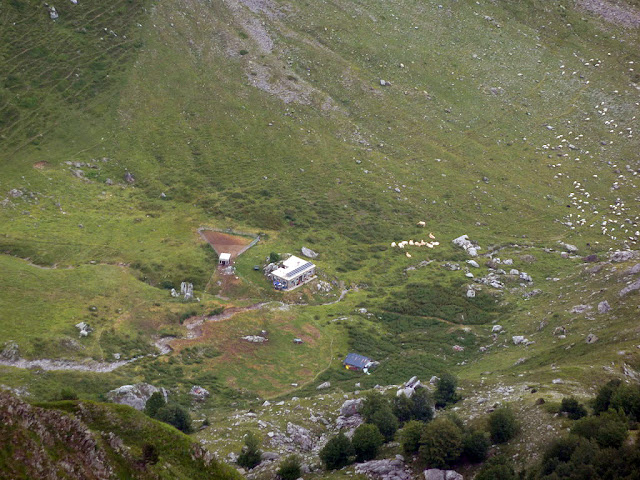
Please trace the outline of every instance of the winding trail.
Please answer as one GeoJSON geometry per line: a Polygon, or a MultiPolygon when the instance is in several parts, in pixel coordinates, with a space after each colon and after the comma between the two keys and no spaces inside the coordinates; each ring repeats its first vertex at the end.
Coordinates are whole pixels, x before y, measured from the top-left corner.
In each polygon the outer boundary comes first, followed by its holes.
{"type": "MultiPolygon", "coordinates": [[[[88,371],[98,373],[108,373],[143,358],[169,354],[173,350],[171,343],[178,340],[189,340],[201,337],[203,333],[203,324],[210,322],[218,322],[227,320],[238,314],[261,309],[271,304],[289,305],[281,302],[270,301],[253,304],[245,307],[231,307],[216,315],[208,316],[197,316],[188,318],[183,325],[188,329],[185,337],[164,337],[153,342],[160,353],[143,355],[126,360],[122,360],[114,362],[100,362],[90,359],[83,361],[40,359],[31,360],[23,359],[17,359],[13,360],[0,358],[0,366],[5,366],[26,369],[36,368],[47,371],[88,371]]],[[[343,289],[338,299],[321,305],[333,305],[343,300],[349,290],[343,289]]],[[[305,306],[297,304],[296,306],[305,306]]]]}

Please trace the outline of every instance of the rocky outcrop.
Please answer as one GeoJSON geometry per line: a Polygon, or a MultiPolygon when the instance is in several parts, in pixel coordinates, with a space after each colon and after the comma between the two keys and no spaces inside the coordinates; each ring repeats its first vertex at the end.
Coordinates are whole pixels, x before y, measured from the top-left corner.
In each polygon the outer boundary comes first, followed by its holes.
{"type": "Polygon", "coordinates": [[[400,455],[396,455],[395,459],[374,460],[359,464],[356,465],[355,469],[356,473],[365,475],[370,478],[386,480],[410,480],[411,476],[410,471],[405,467],[404,458],[400,455]]]}
{"type": "Polygon", "coordinates": [[[10,457],[4,462],[3,473],[8,478],[54,478],[83,479],[90,478],[99,480],[116,478],[108,463],[106,455],[85,425],[75,417],[58,411],[34,407],[14,397],[6,392],[0,392],[0,449],[10,457]],[[50,474],[57,472],[60,476],[50,474]],[[64,449],[59,448],[64,444],[64,449]]]}
{"type": "Polygon", "coordinates": [[[153,393],[158,392],[162,393],[166,401],[167,393],[165,389],[159,389],[149,384],[143,383],[122,386],[107,393],[107,397],[111,402],[121,404],[128,405],[138,410],[144,410],[147,401],[153,393]]]}
{"type": "Polygon", "coordinates": [[[345,401],[340,408],[340,415],[345,417],[349,417],[357,414],[362,404],[363,400],[361,399],[351,399],[345,401]]]}
{"type": "Polygon", "coordinates": [[[425,480],[463,480],[463,476],[453,470],[428,469],[424,471],[425,480]]]}

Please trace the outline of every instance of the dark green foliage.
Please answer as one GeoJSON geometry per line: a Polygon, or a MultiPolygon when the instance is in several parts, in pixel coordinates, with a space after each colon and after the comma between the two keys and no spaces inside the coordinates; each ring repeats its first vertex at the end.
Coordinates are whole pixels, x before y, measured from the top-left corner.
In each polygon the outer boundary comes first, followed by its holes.
{"type": "Polygon", "coordinates": [[[447,373],[443,373],[437,383],[436,390],[434,394],[435,406],[438,408],[443,408],[460,400],[460,396],[456,393],[457,385],[457,379],[454,375],[447,373]]]}
{"type": "Polygon", "coordinates": [[[155,465],[159,459],[159,454],[154,444],[145,443],[142,448],[142,463],[146,465],[147,464],[155,465]]]}
{"type": "Polygon", "coordinates": [[[260,441],[256,435],[249,431],[245,436],[245,444],[238,458],[237,462],[240,466],[248,469],[252,469],[260,463],[261,459],[261,452],[259,448],[260,441]]]}
{"type": "Polygon", "coordinates": [[[449,468],[460,456],[463,449],[463,444],[462,433],[458,426],[451,420],[447,418],[437,418],[426,425],[422,434],[420,442],[419,454],[421,459],[429,466],[435,468],[449,468]]]}
{"type": "Polygon", "coordinates": [[[505,456],[497,456],[488,460],[479,471],[474,478],[476,480],[516,480],[519,478],[516,474],[514,469],[513,462],[505,456]]]}
{"type": "Polygon", "coordinates": [[[488,423],[491,440],[495,443],[504,443],[512,439],[519,431],[520,427],[513,411],[507,407],[502,407],[491,413],[489,417],[488,423]]]}
{"type": "Polygon", "coordinates": [[[341,468],[351,463],[350,458],[354,453],[351,441],[341,432],[338,435],[329,440],[319,453],[319,457],[327,469],[331,470],[341,468]]]}
{"type": "Polygon", "coordinates": [[[612,395],[610,404],[611,408],[618,410],[622,410],[632,421],[636,422],[640,420],[640,385],[636,384],[626,384],[622,383],[612,395]]]}
{"type": "Polygon", "coordinates": [[[151,396],[146,402],[144,411],[149,417],[156,418],[158,410],[166,405],[166,402],[162,393],[160,392],[154,392],[151,396]]]}
{"type": "Polygon", "coordinates": [[[410,398],[402,394],[393,399],[393,412],[400,423],[404,423],[410,420],[418,420],[426,422],[430,421],[433,417],[433,402],[427,388],[418,387],[410,398]]]}
{"type": "Polygon", "coordinates": [[[352,438],[352,444],[356,457],[356,461],[362,462],[374,459],[378,453],[379,447],[384,443],[384,437],[380,432],[377,426],[372,424],[363,424],[356,429],[352,438]]]}
{"type": "Polygon", "coordinates": [[[621,379],[613,379],[606,384],[601,387],[598,392],[593,402],[593,406],[594,414],[598,414],[602,412],[606,412],[610,406],[611,398],[621,383],[621,379]]]}
{"type": "Polygon", "coordinates": [[[409,455],[418,453],[420,445],[420,440],[426,424],[424,422],[413,420],[409,420],[399,432],[399,440],[404,452],[409,455]]]}
{"type": "Polygon", "coordinates": [[[203,428],[204,427],[208,427],[210,424],[209,419],[207,418],[205,418],[202,423],[203,428]]]}
{"type": "Polygon", "coordinates": [[[373,392],[365,396],[360,412],[366,422],[376,425],[386,441],[391,441],[398,427],[398,420],[394,414],[389,400],[379,393],[373,392]]]}
{"type": "Polygon", "coordinates": [[[576,421],[571,429],[571,433],[581,436],[585,438],[595,440],[600,447],[605,448],[619,448],[628,436],[627,420],[625,414],[610,410],[597,416],[586,417],[576,421]]]}
{"type": "Polygon", "coordinates": [[[573,397],[566,397],[562,399],[560,411],[567,413],[568,418],[573,420],[577,420],[587,415],[586,408],[581,404],[573,397]]]}
{"type": "Polygon", "coordinates": [[[184,433],[190,433],[193,431],[191,422],[191,418],[187,410],[182,406],[175,404],[170,404],[159,408],[156,413],[155,418],[173,426],[184,433]]]}
{"type": "Polygon", "coordinates": [[[60,399],[63,400],[78,400],[78,396],[76,392],[72,389],[68,388],[62,388],[60,392],[60,399]]]}
{"type": "Polygon", "coordinates": [[[281,257],[279,253],[275,252],[271,252],[269,255],[269,262],[272,263],[276,263],[280,261],[281,259],[281,257]]]}
{"type": "Polygon", "coordinates": [[[277,475],[283,480],[296,480],[301,477],[301,466],[299,457],[295,455],[291,455],[286,458],[280,463],[280,467],[277,471],[277,475]]]}
{"type": "Polygon", "coordinates": [[[472,430],[465,433],[463,437],[463,450],[462,454],[470,463],[478,463],[483,461],[486,459],[489,448],[491,444],[489,438],[489,436],[486,432],[477,430],[472,430]]]}

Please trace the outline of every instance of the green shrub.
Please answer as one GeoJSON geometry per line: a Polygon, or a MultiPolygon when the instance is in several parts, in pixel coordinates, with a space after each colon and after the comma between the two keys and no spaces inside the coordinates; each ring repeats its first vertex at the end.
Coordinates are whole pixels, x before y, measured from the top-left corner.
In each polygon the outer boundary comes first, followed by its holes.
{"type": "Polygon", "coordinates": [[[251,432],[245,433],[245,444],[238,458],[237,462],[240,466],[248,469],[252,469],[260,463],[261,459],[261,452],[259,449],[260,442],[256,435],[251,432]]]}
{"type": "Polygon", "coordinates": [[[78,400],[78,396],[77,394],[73,389],[69,388],[62,388],[60,392],[60,396],[61,400],[78,400]]]}
{"type": "Polygon", "coordinates": [[[269,255],[269,262],[272,263],[276,263],[280,261],[281,259],[281,257],[279,253],[275,252],[271,252],[269,255]]]}
{"type": "Polygon", "coordinates": [[[154,444],[145,443],[142,448],[142,463],[146,465],[148,464],[153,465],[157,463],[159,459],[159,455],[156,448],[154,444]]]}
{"type": "Polygon", "coordinates": [[[277,475],[283,480],[297,480],[301,475],[301,466],[299,457],[292,455],[283,460],[280,465],[279,469],[277,471],[277,475]]]}
{"type": "Polygon", "coordinates": [[[144,411],[148,416],[152,418],[156,418],[157,413],[160,408],[166,406],[166,402],[162,393],[160,392],[154,392],[151,396],[146,402],[144,411]]]}
{"type": "Polygon", "coordinates": [[[517,435],[520,427],[513,411],[507,407],[502,407],[491,413],[489,417],[489,429],[491,440],[495,443],[505,443],[517,435]]]}
{"type": "Polygon", "coordinates": [[[171,405],[166,405],[158,409],[155,416],[156,419],[169,424],[173,426],[184,433],[190,433],[193,431],[191,422],[191,418],[187,410],[182,406],[175,404],[169,404],[171,405]]]}
{"type": "Polygon", "coordinates": [[[354,453],[351,441],[341,432],[338,435],[329,440],[319,453],[320,458],[327,469],[331,470],[341,468],[351,463],[350,458],[354,453]]]}
{"type": "Polygon", "coordinates": [[[434,394],[435,406],[438,408],[443,408],[460,400],[460,396],[456,393],[457,385],[457,378],[451,374],[447,373],[443,373],[437,383],[436,390],[434,394]]]}
{"type": "Polygon", "coordinates": [[[627,420],[623,413],[611,410],[598,416],[586,417],[576,421],[571,429],[571,433],[589,439],[594,439],[601,448],[618,448],[623,444],[627,437],[628,433],[627,420]]]}
{"type": "Polygon", "coordinates": [[[566,412],[568,417],[573,420],[577,420],[588,415],[585,407],[581,404],[573,397],[566,397],[562,399],[560,411],[562,412],[566,412]]]}
{"type": "Polygon", "coordinates": [[[621,379],[613,379],[606,384],[601,387],[598,392],[593,402],[593,406],[594,414],[598,415],[597,414],[608,411],[610,406],[611,398],[617,389],[621,384],[621,379]]]}
{"type": "Polygon", "coordinates": [[[398,427],[398,420],[394,414],[389,400],[381,394],[376,392],[371,392],[366,396],[360,409],[360,412],[366,423],[370,423],[376,425],[381,433],[387,441],[391,441],[398,427]]]}
{"type": "Polygon", "coordinates": [[[490,442],[488,434],[485,432],[477,430],[473,430],[465,433],[463,437],[463,450],[462,454],[470,463],[478,463],[485,460],[490,446],[490,442]]]}
{"type": "Polygon", "coordinates": [[[417,420],[427,422],[433,418],[433,403],[431,396],[426,388],[418,387],[410,398],[403,394],[394,398],[392,411],[400,423],[404,423],[410,420],[417,420]]]}
{"type": "Polygon", "coordinates": [[[478,472],[474,478],[474,480],[516,480],[519,478],[516,474],[514,469],[513,462],[505,456],[496,456],[487,461],[478,472]]]}
{"type": "Polygon", "coordinates": [[[421,437],[426,425],[424,422],[413,420],[409,420],[399,432],[399,441],[405,453],[409,455],[417,453],[419,449],[421,437]]]}
{"type": "Polygon", "coordinates": [[[451,420],[447,418],[437,418],[426,425],[422,434],[420,442],[419,454],[422,461],[431,467],[438,468],[448,468],[457,460],[462,452],[463,442],[462,437],[462,433],[457,425],[451,420]]]}
{"type": "Polygon", "coordinates": [[[610,407],[616,410],[622,410],[632,421],[637,422],[640,418],[640,385],[630,385],[622,383],[616,390],[611,397],[610,403],[610,407]]]}
{"type": "Polygon", "coordinates": [[[356,456],[356,461],[362,462],[374,459],[378,453],[379,447],[384,443],[384,437],[380,432],[377,426],[372,424],[361,424],[355,431],[352,440],[353,449],[356,456]]]}

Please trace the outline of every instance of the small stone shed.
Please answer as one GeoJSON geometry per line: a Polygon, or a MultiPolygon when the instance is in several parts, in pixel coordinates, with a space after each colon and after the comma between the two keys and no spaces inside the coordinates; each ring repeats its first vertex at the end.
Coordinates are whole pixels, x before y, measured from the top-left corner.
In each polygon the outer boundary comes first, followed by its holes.
{"type": "Polygon", "coordinates": [[[369,369],[373,368],[378,365],[378,363],[363,355],[355,353],[349,353],[343,361],[344,368],[348,370],[359,371],[363,371],[367,374],[369,369]]]}
{"type": "Polygon", "coordinates": [[[229,253],[221,253],[219,256],[219,265],[226,266],[226,265],[230,265],[231,261],[231,254],[229,253]]]}

